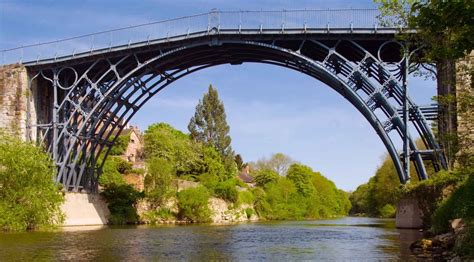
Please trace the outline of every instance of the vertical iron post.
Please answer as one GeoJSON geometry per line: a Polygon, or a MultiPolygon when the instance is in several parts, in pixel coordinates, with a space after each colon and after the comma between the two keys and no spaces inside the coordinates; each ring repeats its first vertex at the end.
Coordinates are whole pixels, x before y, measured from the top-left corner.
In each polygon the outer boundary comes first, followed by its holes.
{"type": "Polygon", "coordinates": [[[404,165],[404,169],[406,178],[404,179],[409,180],[410,178],[410,159],[408,130],[409,116],[408,90],[408,84],[409,62],[409,54],[407,49],[405,48],[404,52],[403,73],[403,119],[405,128],[403,134],[403,147],[404,165]]]}
{"type": "Polygon", "coordinates": [[[57,114],[59,106],[58,101],[58,89],[57,91],[58,83],[58,71],[54,69],[53,75],[54,73],[53,82],[53,105],[52,118],[53,138],[52,137],[53,142],[52,147],[53,159],[56,166],[58,165],[58,146],[57,142],[58,138],[58,114],[57,114]]]}

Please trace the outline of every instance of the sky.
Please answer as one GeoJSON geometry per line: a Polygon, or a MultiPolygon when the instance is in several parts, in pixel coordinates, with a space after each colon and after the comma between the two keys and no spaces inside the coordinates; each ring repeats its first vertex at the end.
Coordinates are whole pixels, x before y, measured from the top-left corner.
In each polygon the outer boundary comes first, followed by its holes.
{"type": "MultiPolygon", "coordinates": [[[[361,114],[339,95],[327,86],[304,74],[275,66],[254,63],[238,65],[222,65],[194,73],[170,85],[147,103],[130,122],[143,130],[151,123],[166,122],[185,132],[196,105],[211,83],[217,89],[226,109],[233,149],[242,155],[245,161],[254,161],[281,152],[302,163],[310,166],[335,182],[338,187],[347,190],[355,190],[357,186],[368,181],[387,153],[382,142],[361,114]]],[[[206,12],[214,8],[221,10],[262,10],[350,8],[376,8],[375,4],[368,0],[348,1],[344,0],[322,1],[289,0],[283,1],[256,0],[248,1],[222,1],[212,0],[172,1],[152,0],[130,1],[64,0],[22,1],[0,0],[0,49],[59,39],[78,35],[206,12]]],[[[429,104],[436,91],[434,81],[410,77],[410,96],[419,104],[429,104]]]]}

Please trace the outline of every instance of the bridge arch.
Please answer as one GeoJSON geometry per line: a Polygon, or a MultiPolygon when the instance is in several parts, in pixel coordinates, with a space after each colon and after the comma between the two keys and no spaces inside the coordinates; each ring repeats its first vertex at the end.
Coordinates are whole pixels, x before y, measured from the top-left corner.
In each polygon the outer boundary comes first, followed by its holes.
{"type": "MultiPolygon", "coordinates": [[[[402,91],[396,75],[383,66],[372,53],[353,40],[321,41],[305,38],[288,41],[271,39],[263,41],[257,41],[239,38],[221,39],[215,36],[209,36],[170,48],[155,47],[111,56],[96,57],[90,62],[79,61],[74,64],[56,64],[48,68],[42,68],[35,76],[45,78],[55,89],[64,89],[64,95],[55,115],[58,121],[58,129],[49,129],[44,135],[58,166],[58,181],[68,189],[77,190],[81,188],[94,189],[102,166],[114,141],[128,122],[148,100],[173,82],[194,72],[210,67],[223,64],[238,64],[248,62],[266,63],[284,67],[304,73],[326,84],[345,98],[361,113],[374,129],[384,144],[394,164],[401,183],[405,183],[409,178],[404,173],[398,151],[389,134],[392,130],[401,137],[406,127],[396,109],[402,102],[402,91]]],[[[410,100],[409,102],[413,112],[412,122],[423,139],[428,149],[439,150],[431,131],[418,107],[410,100]]],[[[410,134],[409,140],[415,166],[420,179],[427,178],[422,156],[410,134]]],[[[432,159],[435,164],[442,162],[442,155],[432,159]]]]}

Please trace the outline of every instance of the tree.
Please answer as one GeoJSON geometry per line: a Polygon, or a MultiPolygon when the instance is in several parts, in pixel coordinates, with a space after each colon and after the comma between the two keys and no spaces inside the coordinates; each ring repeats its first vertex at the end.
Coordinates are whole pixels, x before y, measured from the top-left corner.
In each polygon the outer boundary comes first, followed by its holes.
{"type": "Polygon", "coordinates": [[[298,164],[292,164],[288,170],[287,178],[294,183],[299,193],[305,196],[307,196],[311,195],[314,191],[315,190],[314,186],[311,182],[311,180],[314,175],[313,170],[309,167],[304,165],[298,164]]]}
{"type": "Polygon", "coordinates": [[[244,164],[242,157],[240,154],[236,154],[234,159],[236,163],[237,167],[237,168],[240,172],[242,169],[246,167],[246,164],[244,164]]]}
{"type": "Polygon", "coordinates": [[[255,163],[251,163],[252,168],[256,171],[265,169],[270,170],[272,170],[281,176],[282,176],[286,175],[288,170],[289,166],[296,162],[290,158],[292,157],[290,157],[282,153],[275,153],[268,159],[264,158],[260,159],[255,163]]]}
{"type": "MultiPolygon", "coordinates": [[[[399,187],[400,185],[393,162],[387,154],[382,163],[378,168],[374,176],[370,178],[369,182],[360,186],[351,194],[350,198],[352,205],[351,213],[362,213],[371,216],[387,216],[387,210],[390,210],[389,206],[395,206],[399,197],[399,187]]],[[[417,182],[414,178],[413,182],[417,182]]]]}
{"type": "Polygon", "coordinates": [[[172,181],[175,175],[174,167],[170,162],[165,159],[157,157],[147,160],[147,170],[148,172],[145,178],[145,190],[146,196],[150,201],[153,207],[157,207],[164,203],[170,192],[172,191],[171,188],[172,181]]]}
{"type": "Polygon", "coordinates": [[[189,136],[178,130],[166,123],[151,124],[145,132],[145,140],[144,151],[146,160],[156,157],[169,161],[174,167],[177,176],[188,175],[196,175],[196,170],[200,168],[201,162],[201,145],[194,143],[189,137],[189,136]]]}
{"type": "Polygon", "coordinates": [[[438,137],[447,157],[449,166],[453,167],[456,153],[459,149],[457,133],[457,119],[456,68],[455,61],[471,53],[474,43],[474,3],[468,0],[454,1],[433,0],[429,1],[398,0],[375,0],[379,3],[384,23],[388,23],[405,28],[400,32],[400,36],[408,45],[412,49],[416,47],[421,48],[420,55],[414,58],[419,63],[436,63],[436,71],[438,91],[437,100],[440,107],[440,112],[438,118],[438,137]],[[416,34],[409,33],[412,29],[416,29],[416,34]]]}
{"type": "Polygon", "coordinates": [[[188,129],[191,134],[191,138],[196,141],[205,143],[205,144],[214,146],[224,159],[231,159],[234,163],[234,153],[231,147],[231,138],[229,134],[230,126],[227,124],[225,111],[223,103],[219,98],[217,90],[210,85],[208,91],[199,102],[194,115],[189,122],[188,129]]]}
{"type": "Polygon", "coordinates": [[[18,138],[5,134],[0,129],[0,230],[13,230],[17,231],[24,230],[35,229],[41,226],[47,226],[60,223],[62,219],[60,205],[64,199],[59,187],[54,183],[55,173],[55,166],[49,155],[44,152],[42,148],[36,146],[30,143],[23,142],[18,138]]]}
{"type": "Polygon", "coordinates": [[[259,169],[255,177],[255,181],[257,186],[263,187],[267,184],[270,183],[274,183],[278,181],[279,177],[278,172],[277,174],[274,170],[266,169],[259,169]]]}
{"type": "MultiPolygon", "coordinates": [[[[123,155],[128,146],[130,139],[130,135],[120,135],[117,139],[114,144],[110,150],[109,155],[123,155]]],[[[110,136],[108,140],[110,142],[112,142],[115,137],[114,136],[110,136]]]]}
{"type": "Polygon", "coordinates": [[[208,203],[210,195],[206,188],[199,186],[200,187],[186,189],[181,191],[177,194],[178,204],[178,210],[179,208],[178,217],[181,219],[186,219],[192,222],[210,222],[211,211],[209,208],[208,203]]]}

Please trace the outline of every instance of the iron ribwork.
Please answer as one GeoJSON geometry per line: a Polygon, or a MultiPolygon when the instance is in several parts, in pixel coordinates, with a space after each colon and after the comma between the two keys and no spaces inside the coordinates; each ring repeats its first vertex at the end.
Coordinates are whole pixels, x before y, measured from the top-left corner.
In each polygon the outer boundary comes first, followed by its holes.
{"type": "MultiPolygon", "coordinates": [[[[188,30],[186,34],[163,40],[149,41],[134,45],[121,46],[58,58],[27,63],[28,70],[34,75],[37,86],[52,89],[52,99],[51,114],[45,122],[31,127],[38,128],[38,134],[53,157],[58,168],[57,181],[70,190],[95,190],[102,167],[111,147],[124,127],[146,102],[171,83],[196,71],[223,64],[237,64],[252,62],[271,64],[288,68],[304,73],[324,83],[339,93],[365,117],[383,142],[394,164],[401,182],[405,183],[410,179],[409,164],[413,161],[419,180],[428,178],[424,161],[430,160],[437,169],[447,166],[422,109],[408,97],[405,70],[409,66],[408,59],[403,60],[396,50],[388,50],[388,57],[382,61],[378,52],[387,42],[393,40],[394,32],[389,30],[361,28],[352,23],[349,27],[332,29],[328,25],[323,29],[310,27],[310,21],[300,25],[296,23],[283,23],[274,28],[263,27],[263,21],[253,30],[241,22],[237,27],[227,26],[221,12],[213,11],[213,16],[208,16],[206,32],[194,33],[188,30]],[[420,150],[409,131],[409,126],[417,131],[426,149],[420,150]],[[397,141],[402,141],[401,148],[397,141]]],[[[292,12],[279,12],[280,15],[291,16],[292,12]]]]}

